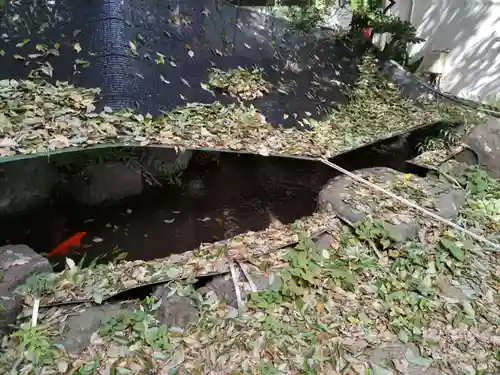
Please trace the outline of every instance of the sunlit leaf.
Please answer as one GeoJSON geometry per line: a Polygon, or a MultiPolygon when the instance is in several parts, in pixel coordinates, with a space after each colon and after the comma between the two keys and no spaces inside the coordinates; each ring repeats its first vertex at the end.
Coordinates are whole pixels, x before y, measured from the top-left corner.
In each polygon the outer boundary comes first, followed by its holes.
{"type": "Polygon", "coordinates": [[[162,54],[158,52],[156,52],[157,58],[156,56],[155,62],[158,64],[164,65],[165,63],[165,56],[162,54]]]}

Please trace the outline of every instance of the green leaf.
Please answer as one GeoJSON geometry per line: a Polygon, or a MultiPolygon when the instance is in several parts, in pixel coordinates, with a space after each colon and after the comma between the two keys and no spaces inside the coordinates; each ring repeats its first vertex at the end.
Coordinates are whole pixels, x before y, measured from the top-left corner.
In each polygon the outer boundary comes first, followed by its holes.
{"type": "Polygon", "coordinates": [[[118,373],[121,374],[131,374],[134,372],[131,370],[126,368],[118,367],[117,370],[118,373]]]}
{"type": "Polygon", "coordinates": [[[402,299],[405,295],[405,292],[402,290],[398,291],[396,291],[391,293],[387,295],[387,299],[390,300],[398,300],[402,299]]]}
{"type": "Polygon", "coordinates": [[[330,276],[333,278],[337,278],[341,279],[352,280],[352,276],[350,272],[349,272],[347,268],[339,267],[338,268],[334,268],[330,269],[330,276]]]}
{"type": "Polygon", "coordinates": [[[406,239],[405,238],[403,234],[396,225],[390,224],[392,223],[383,222],[383,227],[387,234],[390,238],[391,239],[396,242],[402,242],[406,239]]]}
{"type": "Polygon", "coordinates": [[[371,368],[372,366],[373,375],[393,375],[394,373],[393,371],[389,370],[375,364],[372,364],[371,368]]]}
{"type": "Polygon", "coordinates": [[[99,291],[94,291],[93,294],[93,298],[96,304],[102,304],[104,298],[103,294],[99,291]]]}
{"type": "Polygon", "coordinates": [[[155,60],[156,64],[159,64],[164,65],[165,63],[165,56],[162,54],[158,52],[156,52],[157,58],[155,60]]]}
{"type": "Polygon", "coordinates": [[[465,312],[470,318],[475,319],[475,311],[470,302],[468,301],[463,301],[463,307],[465,312]]]}
{"type": "Polygon", "coordinates": [[[444,238],[443,237],[440,241],[441,245],[448,250],[449,250],[453,257],[460,261],[466,260],[465,259],[466,255],[464,251],[458,246],[457,247],[456,243],[448,239],[444,238]]]}
{"type": "Polygon", "coordinates": [[[175,279],[176,278],[181,274],[181,270],[177,268],[171,267],[166,272],[166,276],[171,279],[175,279]]]}
{"type": "Polygon", "coordinates": [[[385,249],[389,248],[391,244],[391,240],[387,239],[388,238],[384,238],[380,240],[380,244],[382,245],[383,249],[385,249]]]}
{"type": "Polygon", "coordinates": [[[398,339],[403,342],[406,343],[409,341],[409,337],[405,330],[400,330],[398,334],[398,339]]]}
{"type": "Polygon", "coordinates": [[[76,59],[75,62],[75,64],[79,65],[85,68],[87,68],[90,64],[90,62],[86,60],[80,59],[76,59]]]}
{"type": "Polygon", "coordinates": [[[411,364],[419,366],[429,366],[434,361],[431,359],[422,357],[419,355],[414,353],[411,349],[412,348],[407,348],[405,355],[406,360],[411,364]]]}

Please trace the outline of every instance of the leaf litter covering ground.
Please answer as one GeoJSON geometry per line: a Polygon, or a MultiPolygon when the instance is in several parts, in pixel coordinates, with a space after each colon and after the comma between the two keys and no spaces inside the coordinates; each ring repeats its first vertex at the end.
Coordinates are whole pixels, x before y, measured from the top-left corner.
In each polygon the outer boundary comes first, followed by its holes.
{"type": "MultiPolygon", "coordinates": [[[[477,121],[470,123],[466,121],[463,126],[442,130],[437,136],[426,139],[421,146],[421,153],[412,160],[412,162],[421,165],[432,168],[436,168],[449,160],[468,147],[463,144],[463,140],[469,135],[478,123],[477,121]]],[[[477,113],[477,120],[481,118],[486,119],[487,116],[481,113],[477,113]]]]}
{"type": "Polygon", "coordinates": [[[239,68],[226,71],[221,70],[216,68],[212,68],[209,74],[209,85],[220,89],[232,96],[245,100],[253,100],[262,97],[267,93],[269,93],[271,86],[263,77],[263,70],[255,67],[250,71],[240,67],[239,68]]]}
{"type": "MultiPolygon", "coordinates": [[[[11,156],[19,154],[47,153],[70,147],[84,147],[103,143],[158,144],[182,148],[210,148],[220,150],[243,151],[266,155],[270,154],[303,155],[329,157],[420,125],[443,119],[477,121],[475,114],[469,110],[448,104],[416,103],[403,97],[394,84],[381,77],[374,58],[367,54],[359,67],[360,75],[350,94],[349,103],[334,110],[322,121],[311,118],[301,120],[302,128],[274,129],[252,105],[246,106],[240,102],[230,105],[193,103],[173,110],[160,117],[139,114],[130,109],[116,111],[106,108],[100,113],[95,112],[94,101],[99,89],[85,89],[72,86],[67,83],[50,84],[42,80],[0,80],[0,156],[11,156]]],[[[245,97],[265,94],[265,84],[259,79],[242,80],[242,76],[255,77],[253,73],[236,75],[230,72],[231,79],[224,84],[220,83],[222,72],[215,71],[211,82],[237,94],[244,93],[245,97]],[[234,86],[241,81],[244,87],[234,86]]]]}
{"type": "MultiPolygon", "coordinates": [[[[148,298],[136,312],[109,320],[91,337],[91,344],[80,356],[70,356],[61,348],[50,344],[50,336],[60,330],[60,324],[71,311],[71,307],[56,307],[42,314],[38,334],[26,325],[5,344],[5,360],[19,358],[18,370],[23,374],[45,365],[43,373],[102,374],[128,373],[139,374],[402,374],[498,374],[500,369],[500,262],[497,254],[438,224],[429,221],[375,192],[371,192],[372,201],[379,202],[380,217],[369,217],[354,227],[342,227],[335,217],[324,214],[300,221],[292,228],[297,235],[290,237],[290,228],[285,229],[282,244],[298,240],[296,245],[267,254],[263,262],[257,239],[265,234],[240,235],[240,251],[233,251],[233,256],[253,263],[263,271],[280,270],[277,282],[264,291],[250,294],[243,316],[210,293],[203,297],[193,290],[191,280],[174,282],[171,287],[180,295],[187,295],[195,300],[200,312],[200,321],[184,330],[159,324],[150,313],[156,303],[148,298]],[[405,214],[405,210],[421,223],[421,230],[417,240],[401,243],[388,224],[389,212],[405,214]],[[371,349],[396,342],[410,344],[398,360],[375,362],[369,354],[371,349]],[[333,240],[330,251],[315,248],[309,234],[323,225],[329,226],[333,240]],[[21,338],[32,347],[18,348],[21,338]],[[244,238],[252,238],[250,248],[245,249],[244,238]],[[33,357],[33,346],[37,348],[38,358],[33,357]],[[38,337],[36,344],[26,338],[38,337]]],[[[498,238],[500,226],[500,181],[491,179],[483,170],[470,169],[459,180],[469,192],[457,222],[492,239],[498,238]]],[[[426,193],[405,185],[412,177],[387,182],[385,187],[425,203],[426,193]]],[[[106,266],[108,273],[95,271],[94,286],[107,279],[116,281],[115,272],[119,269],[130,272],[135,261],[106,266]]],[[[209,265],[224,255],[202,250],[187,257],[209,265]]],[[[58,284],[68,291],[79,289],[66,270],[67,283],[58,284]]],[[[193,272],[192,263],[175,269],[177,275],[193,272]]],[[[363,197],[368,191],[355,183],[357,197],[363,197]]],[[[278,231],[269,237],[279,238],[278,231]]],[[[90,269],[85,277],[93,278],[90,269]]],[[[40,289],[46,296],[49,291],[40,289]]]]}
{"type": "Polygon", "coordinates": [[[231,258],[236,261],[250,261],[256,264],[263,264],[269,261],[271,265],[274,260],[265,260],[269,257],[273,258],[276,251],[297,241],[297,230],[303,231],[310,235],[326,230],[331,227],[338,227],[338,219],[327,214],[316,214],[279,229],[270,228],[260,232],[251,232],[233,237],[229,239],[202,246],[197,250],[171,256],[162,260],[148,261],[121,262],[117,264],[102,264],[87,268],[67,270],[57,274],[49,274],[42,277],[34,277],[26,283],[21,292],[26,295],[25,303],[31,306],[33,301],[32,295],[39,295],[41,299],[41,306],[57,303],[77,301],[94,301],[99,302],[119,292],[147,284],[184,278],[200,277],[212,274],[229,272],[228,260],[224,255],[227,249],[231,258]]]}

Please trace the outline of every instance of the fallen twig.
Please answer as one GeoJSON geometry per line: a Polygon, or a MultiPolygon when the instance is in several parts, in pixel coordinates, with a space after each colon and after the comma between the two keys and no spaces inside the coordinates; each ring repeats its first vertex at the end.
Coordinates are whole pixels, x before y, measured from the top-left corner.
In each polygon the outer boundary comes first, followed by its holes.
{"type": "MultiPolygon", "coordinates": [[[[123,293],[142,288],[149,287],[166,284],[174,281],[178,281],[185,280],[190,278],[190,276],[184,276],[176,278],[167,278],[160,280],[143,284],[137,285],[131,288],[120,290],[107,296],[103,297],[103,302],[107,301],[123,293]]],[[[49,303],[40,306],[40,308],[48,308],[62,306],[80,304],[88,303],[95,304],[95,301],[91,299],[77,299],[77,300],[49,303]]],[[[207,273],[201,276],[197,276],[198,278],[203,277],[211,277],[215,276],[224,275],[228,273],[228,271],[221,272],[213,272],[207,273]]]]}
{"type": "Polygon", "coordinates": [[[459,183],[457,179],[447,173],[442,171],[437,168],[433,167],[429,167],[429,169],[437,173],[438,174],[443,176],[455,185],[460,188],[463,188],[463,186],[459,183]]]}

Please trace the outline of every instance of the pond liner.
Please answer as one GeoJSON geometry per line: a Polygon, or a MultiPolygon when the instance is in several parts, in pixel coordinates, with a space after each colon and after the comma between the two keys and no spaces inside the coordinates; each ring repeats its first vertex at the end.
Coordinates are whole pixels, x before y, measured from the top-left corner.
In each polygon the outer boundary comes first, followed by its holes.
{"type": "Polygon", "coordinates": [[[114,109],[133,108],[144,114],[157,115],[188,103],[212,103],[216,101],[228,104],[236,100],[215,91],[211,93],[200,85],[208,81],[208,70],[213,67],[226,70],[240,66],[250,68],[255,65],[263,69],[266,79],[276,86],[291,87],[293,92],[286,96],[276,90],[252,103],[274,126],[296,127],[300,118],[324,118],[324,109],[348,100],[337,83],[352,84],[357,76],[357,62],[364,51],[350,47],[342,40],[332,37],[333,32],[325,31],[318,35],[307,34],[293,29],[288,21],[216,0],[179,0],[166,3],[153,0],[91,0],[84,5],[78,0],[55,1],[52,7],[45,2],[34,4],[29,0],[20,0],[15,7],[7,6],[5,21],[16,17],[17,23],[0,22],[0,35],[9,35],[2,42],[3,56],[9,63],[0,65],[0,79],[23,79],[29,77],[31,71],[47,62],[51,63],[49,82],[66,81],[78,86],[101,89],[101,97],[97,104],[98,111],[106,106],[114,109]],[[321,85],[310,85],[314,80],[321,81],[321,85]]]}
{"type": "MultiPolygon", "coordinates": [[[[214,65],[222,69],[256,65],[262,67],[272,83],[282,82],[295,84],[295,94],[283,95],[276,91],[251,102],[275,126],[296,126],[301,117],[290,116],[285,121],[283,115],[290,113],[310,113],[312,118],[324,117],[324,108],[345,102],[347,98],[337,85],[315,89],[311,83],[318,74],[331,80],[335,78],[345,84],[352,84],[357,76],[356,64],[365,52],[374,51],[383,59],[382,53],[368,41],[349,46],[345,40],[336,39],[328,30],[323,30],[319,36],[290,30],[290,24],[285,20],[216,0],[187,0],[170,2],[168,6],[159,1],[143,0],[138,3],[118,0],[91,1],[84,8],[75,0],[57,1],[51,9],[44,1],[34,6],[31,1],[23,0],[13,8],[7,0],[5,20],[15,12],[24,21],[13,26],[8,23],[0,24],[0,33],[8,27],[9,39],[4,42],[5,58],[19,53],[23,56],[38,52],[42,45],[48,48],[57,40],[57,56],[49,55],[48,60],[54,69],[49,81],[67,81],[83,87],[99,87],[102,92],[97,108],[136,108],[142,113],[158,114],[183,105],[188,101],[203,103],[218,101],[229,103],[235,101],[216,92],[214,96],[198,84],[207,80],[207,70],[214,65]],[[78,67],[78,75],[73,70],[76,59],[91,62],[87,68],[78,67]],[[291,62],[303,68],[299,73],[292,73],[286,68],[291,62]],[[131,55],[131,40],[140,56],[131,55]],[[180,76],[191,82],[190,88],[181,82],[180,76]],[[163,56],[164,64],[155,63],[155,57],[163,56]],[[41,25],[47,25],[41,32],[33,33],[41,25]],[[143,58],[146,53],[154,59],[143,58]]],[[[396,72],[396,65],[384,59],[381,63],[381,71],[401,88],[404,95],[412,97],[421,95],[426,87],[413,76],[412,85],[408,85],[399,78],[407,72],[396,72]]],[[[34,65],[46,60],[14,63],[0,65],[0,78],[18,79],[27,77],[34,65]]],[[[83,147],[75,147],[43,153],[0,158],[0,163],[29,158],[91,149],[140,145],[135,143],[114,143],[83,147]]],[[[361,145],[357,148],[369,147],[379,142],[387,142],[420,129],[432,128],[435,124],[422,124],[361,145]]],[[[271,154],[277,156],[292,158],[309,158],[306,155],[271,154]]],[[[231,150],[198,148],[206,151],[235,152],[231,150]]],[[[350,152],[346,150],[330,158],[350,152]]],[[[161,145],[148,145],[152,147],[165,147],[161,145]]]]}

